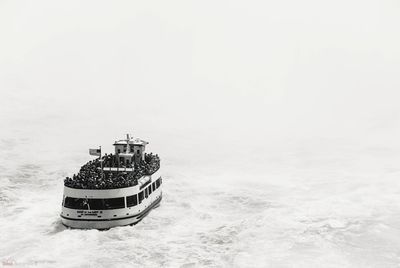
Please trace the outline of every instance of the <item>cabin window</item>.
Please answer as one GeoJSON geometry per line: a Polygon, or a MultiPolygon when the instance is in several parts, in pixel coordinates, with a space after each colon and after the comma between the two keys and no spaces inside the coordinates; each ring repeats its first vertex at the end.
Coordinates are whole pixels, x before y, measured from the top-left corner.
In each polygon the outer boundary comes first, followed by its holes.
{"type": "Polygon", "coordinates": [[[149,191],[149,196],[152,192],[152,185],[149,185],[148,189],[149,191]]]}
{"type": "Polygon", "coordinates": [[[125,208],[125,202],[123,197],[118,198],[103,199],[104,201],[104,209],[114,209],[125,208]]]}
{"type": "Polygon", "coordinates": [[[159,188],[161,184],[161,176],[160,178],[156,180],[156,184],[157,188],[159,188]]]}
{"type": "Polygon", "coordinates": [[[92,210],[102,210],[106,209],[104,203],[104,199],[88,199],[89,203],[89,209],[92,210]]]}
{"type": "Polygon", "coordinates": [[[81,209],[83,210],[88,209],[88,208],[86,204],[82,198],[77,198],[67,197],[65,198],[64,207],[74,209],[81,209]]]}
{"type": "Polygon", "coordinates": [[[156,189],[156,184],[157,183],[153,182],[151,188],[152,186],[152,190],[155,191],[156,189]]]}
{"type": "Polygon", "coordinates": [[[129,207],[136,206],[138,203],[137,199],[137,195],[135,194],[136,195],[128,196],[127,197],[127,207],[129,207]]]}
{"type": "Polygon", "coordinates": [[[143,191],[141,191],[138,196],[139,198],[139,205],[141,203],[144,198],[144,194],[143,191]]]}
{"type": "Polygon", "coordinates": [[[148,188],[146,188],[145,191],[145,198],[148,198],[148,188]]]}
{"type": "Polygon", "coordinates": [[[78,198],[66,197],[64,204],[64,207],[73,209],[88,210],[101,210],[116,209],[125,208],[125,201],[123,197],[118,198],[102,199],[94,199],[78,198]]]}
{"type": "Polygon", "coordinates": [[[122,151],[119,149],[117,149],[118,154],[122,151]]]}

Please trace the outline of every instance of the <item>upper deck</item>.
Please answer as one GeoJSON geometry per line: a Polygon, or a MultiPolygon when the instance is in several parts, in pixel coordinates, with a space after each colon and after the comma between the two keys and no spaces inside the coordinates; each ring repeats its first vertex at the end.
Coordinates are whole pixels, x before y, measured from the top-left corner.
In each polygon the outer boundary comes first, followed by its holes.
{"type": "Polygon", "coordinates": [[[151,154],[144,153],[145,146],[149,143],[139,139],[134,140],[127,135],[127,139],[114,142],[115,150],[115,154],[106,154],[102,157],[101,150],[92,149],[88,151],[91,153],[95,151],[94,155],[100,156],[99,158],[88,162],[80,168],[79,172],[71,177],[67,177],[64,181],[64,185],[70,188],[81,189],[115,189],[136,186],[140,178],[147,175],[151,175],[157,171],[160,167],[160,159],[157,154],[151,154]]]}
{"type": "Polygon", "coordinates": [[[68,177],[64,180],[64,185],[71,188],[82,189],[112,189],[128,187],[137,185],[140,178],[147,175],[151,175],[157,171],[160,167],[160,160],[158,155],[149,154],[145,154],[144,160],[139,163],[127,164],[117,160],[117,155],[109,154],[97,159],[90,161],[81,167],[78,173],[74,174],[72,178],[68,177]]]}

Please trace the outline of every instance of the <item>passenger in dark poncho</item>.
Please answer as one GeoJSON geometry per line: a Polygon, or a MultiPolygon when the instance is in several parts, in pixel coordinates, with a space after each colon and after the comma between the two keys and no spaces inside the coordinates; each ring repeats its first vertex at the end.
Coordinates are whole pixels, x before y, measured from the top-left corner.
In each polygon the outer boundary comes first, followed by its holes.
{"type": "Polygon", "coordinates": [[[68,187],[80,189],[111,189],[127,187],[137,185],[138,179],[145,175],[151,175],[159,169],[160,165],[160,159],[157,154],[155,155],[151,153],[149,154],[144,154],[144,160],[141,160],[140,163],[134,163],[134,171],[124,171],[123,168],[132,168],[132,164],[123,165],[118,161],[117,156],[111,154],[105,155],[100,159],[90,161],[81,167],[80,171],[76,175],[74,174],[72,178],[68,177],[64,180],[64,185],[68,187]],[[102,171],[101,167],[114,167],[121,168],[121,171],[102,171]]]}

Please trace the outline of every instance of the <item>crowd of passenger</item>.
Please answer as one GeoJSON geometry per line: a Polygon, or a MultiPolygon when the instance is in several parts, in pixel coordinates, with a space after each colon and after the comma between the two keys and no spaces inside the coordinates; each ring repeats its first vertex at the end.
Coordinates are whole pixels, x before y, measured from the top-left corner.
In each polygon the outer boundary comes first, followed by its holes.
{"type": "Polygon", "coordinates": [[[64,185],[72,188],[83,189],[111,189],[127,187],[137,185],[139,179],[145,175],[151,175],[159,169],[160,165],[160,159],[158,155],[150,153],[151,154],[145,154],[143,159],[133,163],[133,165],[129,163],[128,164],[118,161],[117,156],[110,154],[104,156],[100,159],[90,161],[81,167],[79,172],[72,177],[67,177],[64,181],[64,185]],[[122,170],[116,171],[103,170],[104,167],[122,168],[122,170]],[[128,171],[123,168],[133,168],[133,171],[128,171]]]}

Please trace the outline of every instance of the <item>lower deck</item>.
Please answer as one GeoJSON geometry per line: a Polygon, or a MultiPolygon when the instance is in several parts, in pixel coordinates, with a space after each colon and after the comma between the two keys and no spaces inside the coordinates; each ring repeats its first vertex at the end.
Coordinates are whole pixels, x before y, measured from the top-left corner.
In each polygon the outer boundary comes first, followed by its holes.
{"type": "Polygon", "coordinates": [[[62,206],[61,218],[64,225],[74,228],[91,229],[91,228],[104,229],[122,225],[134,224],[140,221],[144,216],[148,214],[150,210],[158,205],[162,198],[162,177],[156,177],[157,179],[153,181],[149,178],[146,184],[119,189],[101,190],[88,190],[76,189],[64,187],[64,196],[62,206]]]}
{"type": "Polygon", "coordinates": [[[66,217],[61,214],[62,222],[63,224],[68,227],[80,229],[106,229],[118,226],[132,225],[137,223],[141,221],[152,209],[158,207],[162,199],[162,194],[157,199],[144,209],[143,211],[133,215],[129,215],[125,217],[110,218],[96,219],[77,219],[66,217]]]}

